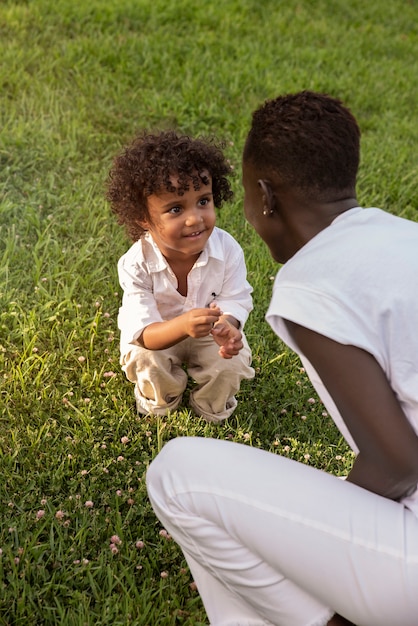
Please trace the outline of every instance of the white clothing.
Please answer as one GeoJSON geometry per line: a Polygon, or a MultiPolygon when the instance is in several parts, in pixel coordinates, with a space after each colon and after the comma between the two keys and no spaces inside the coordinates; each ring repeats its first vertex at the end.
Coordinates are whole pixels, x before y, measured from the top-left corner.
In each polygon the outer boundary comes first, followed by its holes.
{"type": "Polygon", "coordinates": [[[236,240],[227,232],[215,227],[204,249],[188,275],[188,296],[182,296],[177,290],[177,280],[171,268],[154,242],[150,233],[134,243],[118,262],[119,281],[123,291],[122,305],[119,310],[118,325],[121,332],[120,344],[121,356],[127,354],[134,345],[139,345],[137,340],[146,326],[152,323],[170,320],[191,309],[206,307],[214,300],[225,314],[229,314],[239,321],[242,329],[252,308],[251,288],[246,278],[246,269],[243,252],[236,240]]]}
{"type": "MultiPolygon", "coordinates": [[[[212,626],[325,626],[335,611],[359,626],[416,626],[418,622],[418,523],[416,494],[402,503],[389,500],[346,481],[289,459],[244,445],[212,439],[179,438],[169,442],[151,464],[147,477],[148,494],[158,517],[183,550],[197,584],[212,626]]],[[[278,273],[267,318],[275,332],[296,351],[282,319],[292,320],[344,344],[354,344],[372,353],[385,371],[409,420],[417,430],[418,382],[418,304],[416,285],[418,273],[418,225],[374,209],[354,208],[340,216],[293,256],[278,273]],[[401,271],[398,263],[387,262],[387,255],[404,259],[401,271]]],[[[356,451],[355,444],[318,376],[304,358],[307,371],[342,433],[356,451]]]]}
{"type": "Polygon", "coordinates": [[[182,549],[191,570],[212,626],[325,626],[335,611],[342,614],[358,626],[417,626],[418,619],[418,520],[413,513],[401,504],[374,494],[353,484],[316,469],[269,452],[224,440],[182,437],[169,441],[150,465],[147,476],[148,493],[157,516],[182,549]]]}
{"type": "Polygon", "coordinates": [[[205,247],[187,276],[187,297],[177,291],[177,278],[149,233],[133,245],[118,263],[119,280],[123,291],[122,305],[119,311],[118,324],[121,331],[121,365],[128,379],[135,384],[135,393],[138,413],[162,415],[177,409],[189,379],[182,366],[187,366],[187,373],[197,384],[190,394],[190,403],[195,412],[209,421],[219,422],[229,417],[237,406],[236,395],[243,379],[252,379],[255,371],[251,367],[251,352],[243,331],[243,327],[252,308],[251,287],[247,281],[245,261],[242,249],[232,236],[220,229],[215,227],[205,247]],[[169,320],[195,308],[206,308],[211,302],[215,302],[224,313],[232,315],[240,324],[244,345],[239,354],[230,359],[224,359],[218,354],[219,348],[211,335],[198,339],[190,337],[165,350],[149,350],[139,345],[138,339],[146,326],[152,323],[169,320]]]}
{"type": "MultiPolygon", "coordinates": [[[[343,344],[354,345],[372,354],[382,368],[407,418],[418,434],[418,224],[375,208],[364,209],[357,207],[342,214],[297,252],[278,272],[273,289],[273,295],[266,317],[274,332],[294,350],[298,350],[287,330],[284,319],[290,320],[343,344]],[[392,261],[401,259],[402,263],[392,261]]],[[[314,369],[303,354],[299,354],[308,375],[337,426],[354,451],[358,450],[335,405],[314,369]]],[[[403,500],[418,516],[418,490],[412,496],[403,500]]]]}

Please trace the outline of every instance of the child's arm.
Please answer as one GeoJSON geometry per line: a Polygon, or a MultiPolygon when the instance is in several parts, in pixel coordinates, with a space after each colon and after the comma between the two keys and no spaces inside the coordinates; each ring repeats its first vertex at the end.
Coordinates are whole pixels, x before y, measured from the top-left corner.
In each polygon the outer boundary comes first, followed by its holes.
{"type": "Polygon", "coordinates": [[[142,346],[150,350],[159,350],[168,348],[178,343],[188,337],[193,337],[195,338],[207,336],[211,331],[215,323],[218,322],[221,316],[221,310],[217,307],[197,308],[189,311],[170,320],[152,323],[147,326],[142,333],[138,341],[142,346]]]}

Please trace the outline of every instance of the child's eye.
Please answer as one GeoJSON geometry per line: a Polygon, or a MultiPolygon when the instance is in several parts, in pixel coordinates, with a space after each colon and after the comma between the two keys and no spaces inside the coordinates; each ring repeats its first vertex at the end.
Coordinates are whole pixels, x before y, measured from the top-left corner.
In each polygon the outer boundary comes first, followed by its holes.
{"type": "Polygon", "coordinates": [[[200,199],[199,203],[201,206],[205,206],[210,202],[209,198],[203,198],[201,199],[200,199]]]}
{"type": "Polygon", "coordinates": [[[175,207],[171,207],[168,212],[172,214],[179,214],[181,211],[181,207],[179,206],[173,206],[175,207]]]}

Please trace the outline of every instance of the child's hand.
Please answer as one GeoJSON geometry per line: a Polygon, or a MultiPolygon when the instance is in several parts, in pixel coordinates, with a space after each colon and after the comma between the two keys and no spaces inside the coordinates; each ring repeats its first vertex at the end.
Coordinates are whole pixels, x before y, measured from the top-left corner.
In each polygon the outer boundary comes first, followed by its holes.
{"type": "Polygon", "coordinates": [[[184,314],[184,319],[185,331],[188,336],[196,338],[207,336],[211,331],[215,323],[218,322],[219,318],[222,314],[221,310],[217,306],[204,308],[199,308],[193,309],[184,314]]]}
{"type": "Polygon", "coordinates": [[[215,341],[220,347],[219,352],[220,356],[226,359],[229,359],[238,354],[243,347],[242,336],[241,332],[238,329],[225,319],[217,322],[213,329],[210,331],[215,341]]]}

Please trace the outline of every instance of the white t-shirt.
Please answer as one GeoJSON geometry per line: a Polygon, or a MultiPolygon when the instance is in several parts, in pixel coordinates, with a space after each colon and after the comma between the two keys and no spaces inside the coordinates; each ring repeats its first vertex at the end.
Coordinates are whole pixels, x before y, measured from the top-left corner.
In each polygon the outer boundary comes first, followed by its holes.
{"type": "Polygon", "coordinates": [[[242,329],[252,308],[252,288],[248,282],[245,262],[242,249],[234,238],[227,232],[215,227],[205,247],[188,275],[188,292],[186,297],[177,292],[177,278],[152,238],[151,234],[147,233],[128,250],[120,259],[118,263],[119,282],[123,290],[122,304],[119,310],[118,325],[121,332],[120,343],[121,357],[132,349],[132,345],[138,345],[137,340],[146,326],[154,322],[166,321],[194,308],[206,307],[212,302],[216,302],[223,312],[232,316],[239,321],[242,329]]]}
{"type": "MultiPolygon", "coordinates": [[[[343,344],[356,346],[372,354],[383,369],[409,421],[418,434],[418,223],[397,217],[378,209],[357,207],[343,213],[295,254],[279,271],[275,281],[272,298],[266,317],[274,332],[299,355],[310,379],[342,434],[354,451],[358,450],[335,405],[313,367],[299,351],[289,335],[284,320],[292,321],[343,344]]],[[[405,502],[418,516],[418,491],[405,502]]]]}

